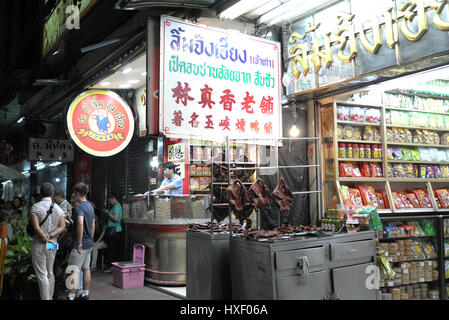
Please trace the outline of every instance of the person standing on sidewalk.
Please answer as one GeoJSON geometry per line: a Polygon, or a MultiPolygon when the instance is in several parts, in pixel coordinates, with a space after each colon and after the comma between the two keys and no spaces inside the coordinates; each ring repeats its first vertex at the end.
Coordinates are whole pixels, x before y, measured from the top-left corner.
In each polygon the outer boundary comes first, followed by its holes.
{"type": "Polygon", "coordinates": [[[121,221],[123,213],[121,205],[119,201],[120,198],[117,193],[111,192],[108,198],[109,203],[111,206],[110,212],[104,212],[108,214],[108,218],[106,226],[105,237],[105,242],[107,246],[106,253],[107,266],[103,272],[108,273],[112,272],[111,267],[112,262],[116,262],[120,260],[121,256],[122,240],[122,230],[121,221]]]}
{"type": "Polygon", "coordinates": [[[30,221],[36,233],[33,237],[33,241],[31,247],[32,262],[33,266],[39,286],[40,296],[42,300],[52,300],[54,291],[55,279],[53,269],[57,247],[57,238],[65,229],[65,223],[64,214],[61,208],[53,202],[52,198],[54,193],[54,186],[50,183],[42,183],[41,188],[42,199],[32,206],[30,221]],[[38,225],[45,220],[42,225],[38,225]]]}
{"type": "MultiPolygon", "coordinates": [[[[89,300],[89,289],[91,281],[90,264],[91,251],[93,244],[93,236],[95,229],[95,219],[94,210],[92,206],[86,199],[89,189],[87,185],[83,183],[78,183],[73,188],[73,200],[80,203],[72,209],[72,220],[74,221],[73,236],[73,247],[68,260],[68,268],[75,266],[83,271],[83,291],[79,299],[82,300],[89,300]]],[[[74,300],[75,296],[75,288],[70,288],[68,295],[68,300],[74,300]]]]}

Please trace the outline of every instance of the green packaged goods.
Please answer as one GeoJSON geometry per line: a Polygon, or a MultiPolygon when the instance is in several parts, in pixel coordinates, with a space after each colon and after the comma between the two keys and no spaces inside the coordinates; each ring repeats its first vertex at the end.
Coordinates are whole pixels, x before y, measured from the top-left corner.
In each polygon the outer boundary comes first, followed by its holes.
{"type": "Polygon", "coordinates": [[[435,234],[435,229],[433,221],[425,220],[424,220],[420,222],[420,225],[423,231],[426,236],[434,236],[435,234]]]}

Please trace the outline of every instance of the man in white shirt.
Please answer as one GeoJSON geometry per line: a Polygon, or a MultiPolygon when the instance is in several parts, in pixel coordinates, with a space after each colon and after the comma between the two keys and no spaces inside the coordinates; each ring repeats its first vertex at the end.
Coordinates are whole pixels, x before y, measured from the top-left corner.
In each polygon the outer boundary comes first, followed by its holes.
{"type": "Polygon", "coordinates": [[[41,300],[51,300],[53,296],[55,280],[53,271],[53,267],[56,254],[56,250],[51,246],[57,243],[57,238],[65,229],[65,225],[64,212],[57,204],[53,203],[54,188],[51,183],[43,183],[41,187],[42,200],[33,205],[31,211],[31,223],[35,231],[31,248],[32,261],[39,287],[41,300]],[[41,226],[40,224],[45,220],[45,221],[41,226]]]}

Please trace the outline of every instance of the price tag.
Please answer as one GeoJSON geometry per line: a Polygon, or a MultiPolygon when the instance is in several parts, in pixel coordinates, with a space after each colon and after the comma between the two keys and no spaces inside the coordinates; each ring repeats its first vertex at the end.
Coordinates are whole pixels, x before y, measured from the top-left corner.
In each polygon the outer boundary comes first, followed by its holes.
{"type": "Polygon", "coordinates": [[[384,253],[385,257],[388,257],[389,255],[388,251],[385,251],[384,253]]]}
{"type": "Polygon", "coordinates": [[[425,282],[425,279],[423,278],[419,278],[419,282],[425,282]]]}
{"type": "Polygon", "coordinates": [[[394,281],[388,281],[388,286],[390,286],[390,287],[394,286],[394,281]]]}
{"type": "Polygon", "coordinates": [[[409,273],[408,269],[402,269],[402,273],[404,274],[408,274],[409,273]]]}
{"type": "Polygon", "coordinates": [[[419,265],[420,267],[424,267],[425,263],[424,265],[424,262],[420,262],[419,265]]]}

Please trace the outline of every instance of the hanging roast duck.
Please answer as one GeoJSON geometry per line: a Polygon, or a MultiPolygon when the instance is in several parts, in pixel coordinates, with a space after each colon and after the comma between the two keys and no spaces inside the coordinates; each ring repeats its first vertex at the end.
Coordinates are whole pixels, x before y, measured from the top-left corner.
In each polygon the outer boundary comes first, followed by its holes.
{"type": "Polygon", "coordinates": [[[250,216],[254,209],[249,200],[247,191],[240,180],[235,180],[226,190],[227,200],[230,205],[232,210],[237,218],[240,222],[240,224],[243,224],[244,220],[250,216]]]}
{"type": "Polygon", "coordinates": [[[280,211],[283,212],[290,211],[293,200],[293,195],[292,193],[286,184],[284,179],[282,176],[279,180],[277,185],[274,191],[272,192],[273,200],[277,207],[279,207],[280,211]]]}

